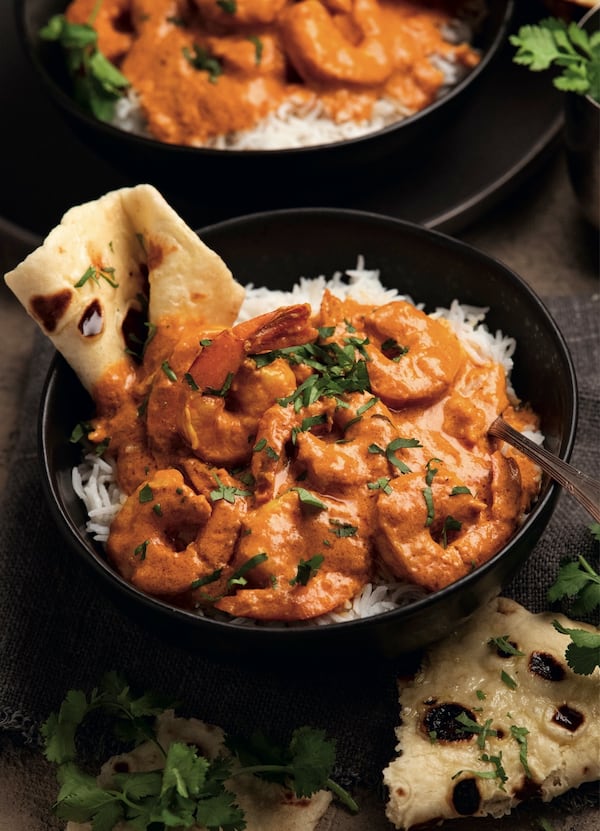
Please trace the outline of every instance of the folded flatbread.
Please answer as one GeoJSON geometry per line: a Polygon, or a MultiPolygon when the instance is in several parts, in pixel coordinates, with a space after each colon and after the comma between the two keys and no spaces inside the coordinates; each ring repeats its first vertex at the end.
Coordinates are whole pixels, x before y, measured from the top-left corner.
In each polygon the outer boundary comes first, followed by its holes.
{"type": "Polygon", "coordinates": [[[216,326],[229,326],[234,322],[245,293],[220,257],[200,240],[152,185],[142,184],[109,192],[98,199],[70,209],[41,245],[13,270],[5,275],[5,281],[31,316],[63,355],[89,392],[106,371],[127,357],[127,331],[134,328],[134,319],[145,318],[151,325],[174,319],[183,324],[189,318],[216,326]]]}
{"type": "Polygon", "coordinates": [[[570,638],[556,630],[551,622],[556,619],[565,627],[597,631],[587,624],[570,621],[561,614],[533,614],[510,599],[499,597],[484,607],[460,630],[432,647],[415,678],[399,683],[401,710],[397,734],[399,754],[382,773],[388,791],[387,816],[397,829],[409,829],[420,824],[462,817],[505,816],[521,801],[535,796],[546,802],[569,789],[600,778],[600,667],[588,676],[576,675],[565,662],[565,651],[570,638]],[[509,643],[508,652],[497,643],[509,643]]]}
{"type": "MultiPolygon", "coordinates": [[[[313,831],[330,804],[333,795],[327,790],[318,791],[309,798],[298,798],[278,784],[265,781],[250,775],[239,775],[225,782],[227,789],[236,795],[236,801],[244,811],[246,822],[246,831],[313,831]]],[[[225,736],[222,729],[193,718],[177,718],[171,709],[158,716],[156,727],[157,740],[166,751],[173,742],[183,742],[196,746],[203,755],[210,759],[227,753],[225,746],[225,736]]],[[[154,742],[145,742],[130,752],[114,756],[103,765],[97,780],[103,787],[109,786],[114,772],[132,772],[156,770],[163,768],[164,758],[154,742]]],[[[91,831],[91,824],[69,821],[65,831],[91,831]]],[[[128,823],[120,822],[115,826],[114,831],[130,831],[131,827],[128,823]]],[[[204,831],[200,826],[194,826],[194,831],[204,831]]]]}

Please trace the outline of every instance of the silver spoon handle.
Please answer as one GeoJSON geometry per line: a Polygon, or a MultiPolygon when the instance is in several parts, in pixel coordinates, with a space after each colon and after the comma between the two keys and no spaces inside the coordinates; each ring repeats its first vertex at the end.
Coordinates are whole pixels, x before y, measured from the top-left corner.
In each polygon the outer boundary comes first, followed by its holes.
{"type": "Polygon", "coordinates": [[[596,522],[600,522],[600,482],[581,472],[523,435],[506,423],[502,418],[498,416],[487,431],[492,435],[507,442],[538,463],[541,468],[571,494],[590,514],[596,522]]]}

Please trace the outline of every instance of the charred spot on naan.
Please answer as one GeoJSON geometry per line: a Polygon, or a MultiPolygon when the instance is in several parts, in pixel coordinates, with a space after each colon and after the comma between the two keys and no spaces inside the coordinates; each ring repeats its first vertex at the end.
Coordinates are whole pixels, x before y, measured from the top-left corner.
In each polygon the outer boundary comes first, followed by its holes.
{"type": "Polygon", "coordinates": [[[237,316],[245,292],[220,257],[206,246],[152,185],[143,184],[110,192],[98,199],[70,209],[41,245],[5,277],[5,281],[30,315],[75,371],[86,390],[92,394],[100,378],[124,363],[133,371],[151,331],[163,323],[169,326],[171,321],[210,320],[221,326],[231,325],[237,316]]]}

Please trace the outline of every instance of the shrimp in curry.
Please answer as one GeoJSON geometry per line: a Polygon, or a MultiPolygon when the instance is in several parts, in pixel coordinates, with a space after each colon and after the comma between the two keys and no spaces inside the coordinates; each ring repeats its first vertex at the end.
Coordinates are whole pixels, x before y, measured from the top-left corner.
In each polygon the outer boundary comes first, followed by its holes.
{"type": "MultiPolygon", "coordinates": [[[[373,580],[402,581],[431,592],[448,585],[487,560],[508,541],[536,496],[540,473],[528,460],[487,436],[487,426],[499,412],[517,428],[537,428],[536,414],[510,400],[504,370],[492,360],[475,360],[445,320],[433,318],[403,299],[376,306],[337,298],[327,290],[317,311],[306,303],[283,307],[228,328],[182,327],[176,344],[157,331],[128,394],[131,400],[98,413],[92,440],[111,438],[109,445],[127,501],[113,521],[107,545],[108,559],[127,580],[145,592],[188,608],[215,609],[233,616],[265,621],[308,620],[346,607],[373,580]],[[131,425],[131,412],[140,413],[131,425]]],[[[113,400],[105,389],[99,400],[113,400]]]]}
{"type": "Polygon", "coordinates": [[[99,50],[117,67],[134,91],[151,136],[163,142],[195,146],[220,146],[217,141],[235,142],[237,136],[255,128],[283,107],[296,115],[317,114],[333,123],[359,125],[361,130],[376,129],[382,117],[387,124],[424,109],[453,84],[447,68],[457,80],[477,66],[481,55],[469,42],[470,23],[460,29],[461,2],[457,0],[253,0],[101,0],[72,0],[64,14],[70,23],[92,25],[97,32],[99,50]]]}

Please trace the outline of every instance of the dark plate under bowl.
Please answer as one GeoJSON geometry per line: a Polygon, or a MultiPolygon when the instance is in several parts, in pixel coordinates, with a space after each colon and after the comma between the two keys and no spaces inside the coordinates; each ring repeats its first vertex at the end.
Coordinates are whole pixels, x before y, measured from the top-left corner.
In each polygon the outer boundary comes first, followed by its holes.
{"type": "MultiPolygon", "coordinates": [[[[490,308],[486,321],[491,332],[499,330],[517,339],[512,379],[517,393],[539,413],[548,449],[568,460],[573,444],[577,418],[577,388],[573,365],[565,341],[545,306],[522,278],[494,259],[459,241],[413,224],[375,214],[324,208],[287,210],[255,214],[210,226],[198,232],[205,243],[220,254],[240,282],[280,289],[288,288],[301,277],[328,276],[356,265],[358,255],[364,256],[366,268],[379,268],[382,283],[425,304],[427,312],[456,300],[468,304],[490,308]]],[[[188,647],[231,659],[273,660],[362,656],[393,657],[414,651],[443,636],[504,587],[522,567],[548,523],[559,489],[544,476],[539,500],[521,528],[500,552],[485,564],[447,588],[403,608],[363,620],[331,625],[298,628],[241,626],[200,617],[144,595],[123,580],[107,563],[102,551],[85,533],[85,510],[71,487],[71,469],[79,460],[77,448],[68,442],[74,424],[94,414],[89,398],[64,360],[58,356],[49,372],[41,403],[39,431],[45,487],[54,516],[70,545],[96,573],[100,583],[126,612],[188,647]]]]}
{"type": "Polygon", "coordinates": [[[295,188],[328,193],[334,187],[340,189],[351,176],[355,186],[360,180],[370,181],[374,175],[387,176],[419,140],[440,133],[447,118],[460,118],[460,106],[483,73],[487,71],[505,41],[513,10],[513,0],[487,0],[488,12],[477,33],[474,44],[482,53],[481,63],[441,99],[415,115],[363,137],[306,148],[261,151],[221,150],[173,145],[134,135],[99,121],[80,108],[71,97],[62,54],[56,44],[40,41],[39,31],[52,15],[63,12],[67,4],[66,0],[14,0],[17,25],[22,45],[43,85],[67,122],[84,143],[100,156],[128,174],[173,192],[184,191],[199,187],[198,198],[214,203],[222,201],[247,204],[247,195],[257,188],[277,195],[295,188]]]}

